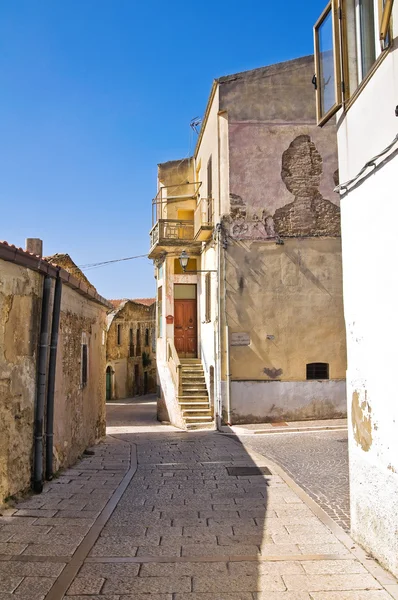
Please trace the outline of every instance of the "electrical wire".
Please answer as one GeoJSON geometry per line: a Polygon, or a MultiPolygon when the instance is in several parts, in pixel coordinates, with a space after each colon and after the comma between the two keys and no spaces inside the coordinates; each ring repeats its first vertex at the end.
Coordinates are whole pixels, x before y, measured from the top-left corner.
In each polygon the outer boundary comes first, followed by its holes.
{"type": "Polygon", "coordinates": [[[140,255],[118,259],[111,260],[95,263],[90,263],[82,265],[77,265],[77,269],[86,271],[101,267],[107,265],[119,262],[132,260],[135,259],[142,258],[146,258],[149,256],[146,254],[142,255],[140,255]]]}
{"type": "Polygon", "coordinates": [[[334,188],[334,192],[338,193],[348,191],[348,188],[358,181],[363,174],[370,168],[376,169],[377,166],[376,161],[386,155],[395,145],[398,141],[398,133],[392,141],[385,149],[368,161],[355,177],[345,182],[340,184],[334,188]]]}

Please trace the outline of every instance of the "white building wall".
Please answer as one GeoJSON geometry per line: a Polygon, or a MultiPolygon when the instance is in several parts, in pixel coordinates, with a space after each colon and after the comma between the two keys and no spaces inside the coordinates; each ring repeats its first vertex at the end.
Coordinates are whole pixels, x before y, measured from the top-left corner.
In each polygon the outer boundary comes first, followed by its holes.
{"type": "MultiPolygon", "coordinates": [[[[208,198],[207,179],[207,165],[211,155],[212,161],[212,186],[213,208],[213,223],[215,224],[220,220],[219,199],[220,177],[218,107],[219,109],[219,89],[217,85],[209,110],[208,116],[203,130],[201,139],[195,155],[195,163],[197,167],[201,165],[199,172],[199,179],[202,183],[200,191],[201,197],[208,198]]],[[[211,321],[206,324],[205,317],[206,296],[205,291],[205,273],[201,273],[198,277],[198,317],[199,339],[199,356],[202,360],[209,396],[214,398],[214,390],[210,390],[210,367],[215,368],[215,377],[218,378],[216,361],[218,326],[218,304],[217,299],[219,282],[217,273],[211,273],[211,321]]],[[[203,244],[202,253],[197,269],[215,271],[217,267],[217,245],[213,239],[203,244]]]]}
{"type": "MultiPolygon", "coordinates": [[[[398,219],[398,155],[393,156],[341,199],[345,319],[347,331],[348,368],[347,373],[347,393],[349,425],[350,477],[352,531],[354,538],[396,575],[398,575],[398,408],[396,383],[398,323],[397,297],[398,283],[398,250],[396,230],[398,219]]],[[[395,115],[395,108],[398,103],[398,57],[396,48],[384,60],[347,113],[339,127],[338,136],[340,181],[345,181],[355,176],[367,161],[384,149],[398,132],[398,119],[395,115]]],[[[394,5],[395,38],[398,32],[398,3],[394,5]]]]}

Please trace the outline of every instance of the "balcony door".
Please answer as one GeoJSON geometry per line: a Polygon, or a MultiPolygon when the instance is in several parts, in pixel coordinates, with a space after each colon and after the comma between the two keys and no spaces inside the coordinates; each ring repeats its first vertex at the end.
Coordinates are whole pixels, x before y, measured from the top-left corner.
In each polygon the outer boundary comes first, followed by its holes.
{"type": "Polygon", "coordinates": [[[196,285],[192,284],[176,284],[174,287],[174,341],[176,350],[180,358],[197,358],[197,312],[196,285]]]}

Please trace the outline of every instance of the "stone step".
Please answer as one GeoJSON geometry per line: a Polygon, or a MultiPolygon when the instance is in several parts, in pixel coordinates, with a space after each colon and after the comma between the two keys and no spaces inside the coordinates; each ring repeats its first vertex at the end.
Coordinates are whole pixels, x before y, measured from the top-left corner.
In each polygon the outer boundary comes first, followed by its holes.
{"type": "Polygon", "coordinates": [[[200,419],[201,422],[204,423],[212,423],[210,422],[214,419],[213,418],[211,415],[207,416],[202,415],[199,417],[194,417],[192,416],[188,417],[184,417],[184,420],[188,423],[194,423],[198,421],[200,419]]]}
{"type": "Polygon", "coordinates": [[[208,422],[198,422],[196,423],[187,423],[186,426],[188,430],[214,430],[215,428],[214,422],[206,423],[208,422]]]}
{"type": "Polygon", "coordinates": [[[210,413],[211,415],[211,411],[210,407],[206,407],[208,408],[195,408],[183,409],[183,415],[185,415],[189,416],[196,413],[201,414],[210,413]]]}
{"type": "Polygon", "coordinates": [[[206,385],[205,383],[201,384],[191,384],[193,385],[185,384],[183,382],[183,392],[188,391],[192,392],[193,391],[202,391],[206,392],[207,390],[206,385]]]}
{"type": "Polygon", "coordinates": [[[183,402],[179,402],[179,406],[183,408],[184,409],[189,407],[190,408],[196,408],[194,407],[201,408],[209,408],[210,405],[208,401],[198,402],[191,402],[187,400],[183,402]]]}

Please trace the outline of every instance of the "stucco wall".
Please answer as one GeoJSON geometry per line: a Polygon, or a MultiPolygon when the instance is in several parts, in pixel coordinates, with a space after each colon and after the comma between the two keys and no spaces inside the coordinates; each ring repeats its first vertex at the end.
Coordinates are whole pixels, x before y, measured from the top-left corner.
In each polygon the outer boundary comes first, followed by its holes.
{"type": "Polygon", "coordinates": [[[235,424],[242,423],[252,423],[268,421],[292,421],[310,419],[326,419],[346,416],[346,391],[345,380],[330,380],[327,381],[231,381],[231,423],[235,424]]]}
{"type": "Polygon", "coordinates": [[[82,452],[86,448],[105,435],[105,384],[106,348],[103,333],[106,329],[106,308],[85,298],[64,284],[62,292],[61,313],[57,359],[55,394],[54,441],[54,452],[56,459],[55,469],[72,464],[82,452]],[[81,369],[82,353],[81,346],[84,335],[88,346],[88,379],[86,387],[81,386],[81,369]]]}
{"type": "Polygon", "coordinates": [[[30,483],[33,442],[33,427],[36,384],[37,354],[42,288],[42,276],[28,269],[0,259],[0,502],[5,498],[29,487],[30,483]]]}
{"type": "MultiPolygon", "coordinates": [[[[398,404],[396,400],[396,341],[398,334],[398,315],[396,305],[396,291],[398,287],[396,233],[396,224],[398,216],[397,190],[398,157],[396,152],[383,164],[341,199],[342,215],[344,301],[347,330],[348,367],[347,374],[347,397],[349,420],[349,447],[352,533],[355,539],[397,576],[398,572],[398,404]]],[[[355,176],[366,162],[389,144],[397,130],[395,111],[397,100],[398,72],[397,47],[378,68],[341,122],[338,134],[341,173],[343,181],[355,176]]],[[[398,4],[393,9],[394,39],[398,34],[398,4]]]]}
{"type": "MultiPolygon", "coordinates": [[[[279,381],[292,382],[290,386],[252,387],[251,396],[240,397],[237,393],[231,397],[231,410],[242,417],[243,408],[247,411],[246,423],[254,416],[259,420],[339,417],[345,414],[344,399],[344,385],[331,386],[329,381],[325,383],[325,391],[313,393],[313,382],[306,386],[297,386],[297,395],[304,393],[303,399],[293,399],[294,382],[306,382],[306,367],[308,363],[320,362],[329,363],[329,376],[331,380],[344,380],[346,366],[345,337],[343,309],[340,238],[296,238],[286,240],[284,245],[277,245],[273,242],[235,242],[229,245],[226,255],[227,315],[231,339],[235,334],[246,333],[249,337],[249,345],[237,346],[230,343],[230,368],[232,380],[279,381]],[[291,408],[287,404],[287,400],[292,401],[291,408]],[[259,397],[254,401],[255,391],[259,397]],[[269,402],[274,396],[274,404],[269,402]]],[[[235,386],[236,391],[244,388],[235,386]]]]}

